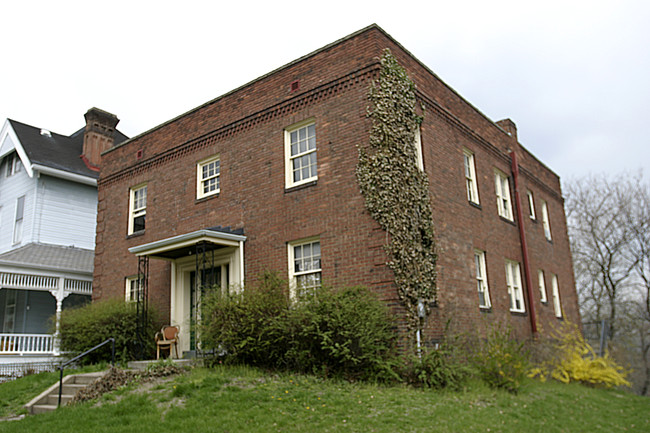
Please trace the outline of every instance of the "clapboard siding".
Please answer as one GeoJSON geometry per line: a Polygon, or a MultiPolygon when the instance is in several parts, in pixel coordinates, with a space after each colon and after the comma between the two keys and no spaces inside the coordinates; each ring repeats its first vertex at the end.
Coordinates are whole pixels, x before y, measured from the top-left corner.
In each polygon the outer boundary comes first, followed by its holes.
{"type": "Polygon", "coordinates": [[[39,180],[38,206],[37,241],[41,243],[74,246],[87,249],[94,249],[95,230],[97,206],[97,191],[95,187],[75,183],[47,176],[41,176],[39,180]]]}
{"type": "Polygon", "coordinates": [[[0,253],[7,251],[12,248],[32,242],[34,218],[34,193],[36,185],[36,180],[29,177],[24,168],[19,172],[8,177],[6,175],[6,161],[0,165],[0,206],[1,210],[0,221],[0,253]],[[13,235],[16,212],[16,206],[17,198],[21,196],[25,196],[25,205],[23,219],[23,231],[22,242],[18,245],[13,245],[13,235]]]}

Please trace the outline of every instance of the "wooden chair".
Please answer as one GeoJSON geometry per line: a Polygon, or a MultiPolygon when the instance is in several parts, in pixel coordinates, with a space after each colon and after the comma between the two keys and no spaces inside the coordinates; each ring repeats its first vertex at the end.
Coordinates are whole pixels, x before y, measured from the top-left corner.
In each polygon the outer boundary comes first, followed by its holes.
{"type": "Polygon", "coordinates": [[[156,333],[155,338],[157,349],[157,359],[159,359],[161,349],[165,350],[168,349],[169,351],[169,357],[172,358],[172,345],[176,353],[176,358],[178,358],[178,351],[177,347],[178,343],[179,326],[172,326],[166,325],[162,327],[161,331],[156,333]]]}

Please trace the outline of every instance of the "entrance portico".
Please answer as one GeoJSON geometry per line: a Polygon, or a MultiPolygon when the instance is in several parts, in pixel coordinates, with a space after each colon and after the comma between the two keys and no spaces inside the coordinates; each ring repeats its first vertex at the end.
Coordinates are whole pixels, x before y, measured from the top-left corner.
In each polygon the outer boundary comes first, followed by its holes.
{"type": "MultiPolygon", "coordinates": [[[[170,325],[180,326],[180,348],[183,353],[197,348],[195,325],[199,317],[199,309],[201,294],[206,290],[219,288],[224,292],[240,290],[244,283],[244,243],[246,238],[241,231],[232,231],[227,228],[216,227],[201,230],[129,248],[129,252],[136,255],[141,260],[150,258],[169,261],[171,265],[170,298],[170,325]]],[[[148,287],[148,275],[139,275],[140,287],[145,289],[143,294],[145,298],[148,290],[155,291],[156,287],[148,287]]]]}

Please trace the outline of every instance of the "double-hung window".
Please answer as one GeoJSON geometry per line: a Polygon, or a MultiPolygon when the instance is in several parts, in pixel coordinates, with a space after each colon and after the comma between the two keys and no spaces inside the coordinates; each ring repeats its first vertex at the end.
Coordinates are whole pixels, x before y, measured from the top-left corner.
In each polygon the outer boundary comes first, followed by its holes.
{"type": "Polygon", "coordinates": [[[507,287],[510,299],[510,311],[515,312],[525,312],[525,308],[519,263],[514,261],[506,260],[505,266],[507,287]]]}
{"type": "Polygon", "coordinates": [[[7,163],[6,168],[6,177],[13,175],[21,171],[22,167],[22,163],[17,153],[13,152],[11,155],[6,158],[7,163]]]}
{"type": "Polygon", "coordinates": [[[490,308],[491,306],[487,278],[486,265],[485,252],[480,250],[475,250],[474,252],[476,277],[479,300],[479,308],[490,308]]]}
{"type": "Polygon", "coordinates": [[[220,161],[219,157],[212,157],[197,164],[197,198],[202,198],[220,193],[220,161]]]}
{"type": "Polygon", "coordinates": [[[128,234],[140,232],[145,230],[145,226],[147,202],[147,185],[140,185],[130,190],[130,198],[129,221],[128,234]]]}
{"type": "Polygon", "coordinates": [[[499,170],[495,170],[495,188],[497,201],[498,215],[511,221],[513,220],[512,206],[510,192],[508,176],[499,170]]]}
{"type": "Polygon", "coordinates": [[[545,236],[548,241],[552,241],[551,235],[550,222],[549,220],[548,207],[546,202],[542,200],[542,222],[545,236]]]}
{"type": "Polygon", "coordinates": [[[542,303],[546,303],[547,301],[547,294],[545,284],[545,282],[544,273],[542,269],[538,270],[538,286],[540,293],[540,299],[542,303]]]}
{"type": "Polygon", "coordinates": [[[126,302],[137,302],[142,292],[139,282],[139,276],[134,276],[132,277],[126,277],[125,297],[126,302]]]}
{"type": "Polygon", "coordinates": [[[289,276],[291,287],[291,298],[299,298],[312,292],[321,285],[321,254],[320,241],[317,239],[290,243],[288,247],[289,259],[289,276]]]}
{"type": "Polygon", "coordinates": [[[536,218],[533,193],[529,190],[527,190],[527,196],[529,208],[529,216],[531,220],[535,220],[536,218]]]}
{"type": "Polygon", "coordinates": [[[25,196],[17,197],[16,203],[15,220],[14,225],[13,240],[13,244],[21,244],[23,237],[23,226],[24,214],[25,200],[25,196]]]}
{"type": "Polygon", "coordinates": [[[317,152],[316,145],[315,122],[312,120],[297,124],[285,130],[285,151],[286,159],[285,166],[286,186],[287,188],[317,180],[317,152]]]}
{"type": "Polygon", "coordinates": [[[560,300],[559,287],[557,275],[552,275],[552,288],[553,302],[555,314],[557,318],[563,318],[561,304],[560,300]]]}
{"type": "Polygon", "coordinates": [[[466,149],[463,149],[464,164],[465,180],[466,181],[467,197],[470,202],[477,204],[479,204],[479,199],[475,168],[474,154],[470,151],[466,149]]]}

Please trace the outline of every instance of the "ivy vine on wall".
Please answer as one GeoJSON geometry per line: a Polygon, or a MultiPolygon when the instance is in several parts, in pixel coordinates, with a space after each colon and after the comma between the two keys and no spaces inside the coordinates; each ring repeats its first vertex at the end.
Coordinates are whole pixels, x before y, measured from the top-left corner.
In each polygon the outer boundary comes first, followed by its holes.
{"type": "MultiPolygon", "coordinates": [[[[356,175],[368,211],[387,233],[389,239],[385,248],[389,258],[387,264],[394,274],[399,299],[406,309],[408,330],[419,330],[418,302],[422,300],[428,313],[429,305],[437,301],[436,278],[436,266],[437,258],[427,177],[417,166],[416,133],[423,118],[416,113],[415,85],[387,48],[381,59],[381,69],[379,79],[371,84],[368,97],[370,102],[368,114],[372,121],[369,146],[359,148],[359,160],[356,170],[356,175]]],[[[408,332],[412,346],[414,332],[408,332]]]]}

